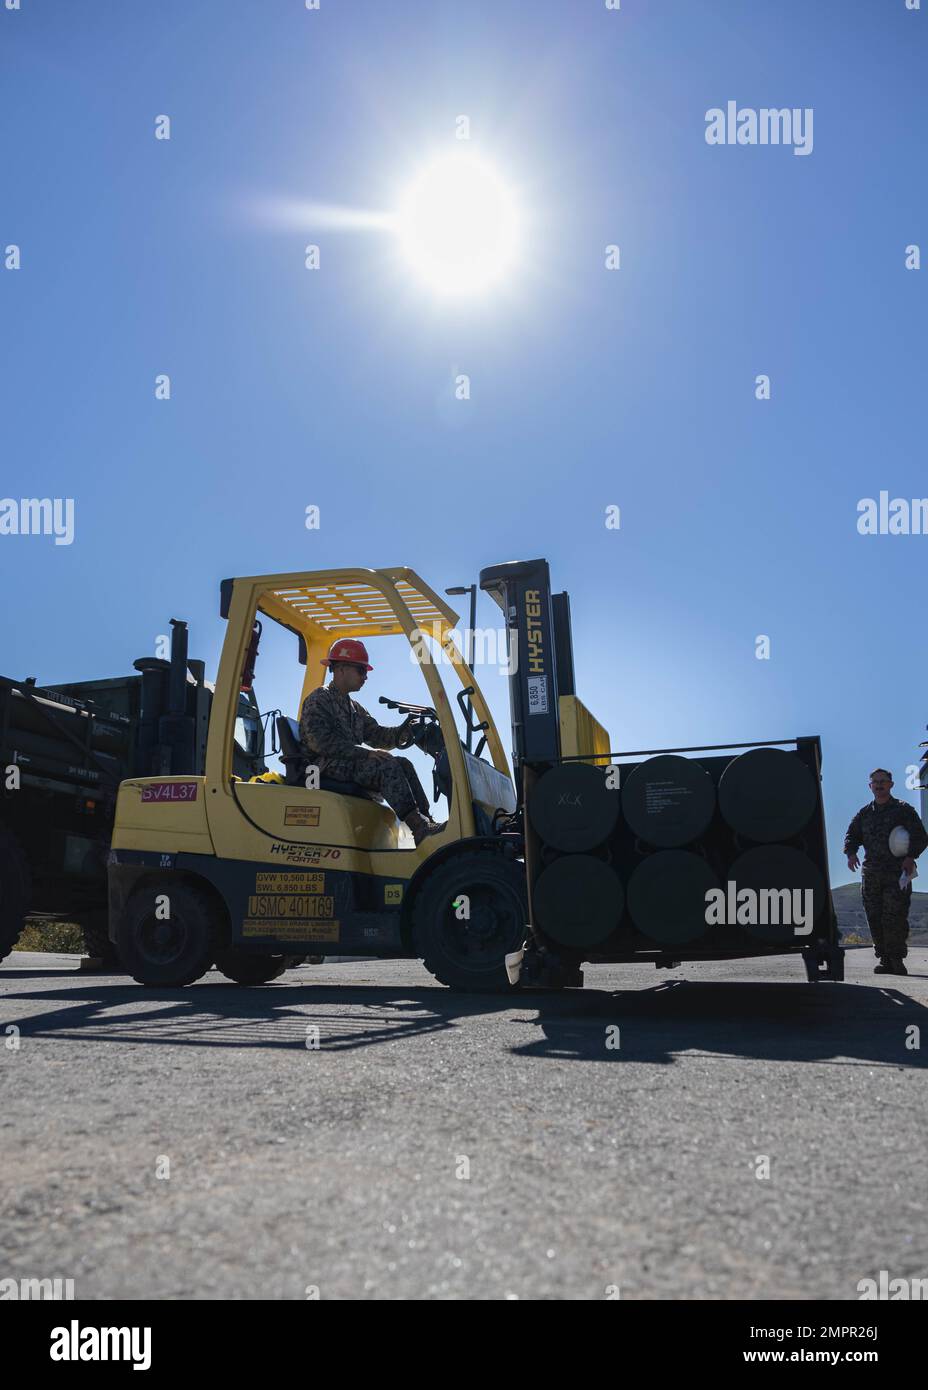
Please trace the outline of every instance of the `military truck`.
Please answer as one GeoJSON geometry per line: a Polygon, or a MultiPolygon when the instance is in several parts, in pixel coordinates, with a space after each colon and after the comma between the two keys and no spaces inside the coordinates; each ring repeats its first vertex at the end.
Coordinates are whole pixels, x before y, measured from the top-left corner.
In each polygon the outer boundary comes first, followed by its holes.
{"type": "MultiPolygon", "coordinates": [[[[39,685],[33,677],[20,680],[0,676],[0,960],[15,946],[27,916],[66,920],[81,925],[91,955],[113,959],[107,931],[107,863],[119,784],[125,777],[203,772],[213,692],[202,661],[188,659],[187,623],[173,619],[170,658],[144,657],[134,663],[135,674],[113,678],[39,685]]],[[[237,691],[233,765],[238,776],[247,777],[264,772],[263,733],[253,689],[237,691]]]]}

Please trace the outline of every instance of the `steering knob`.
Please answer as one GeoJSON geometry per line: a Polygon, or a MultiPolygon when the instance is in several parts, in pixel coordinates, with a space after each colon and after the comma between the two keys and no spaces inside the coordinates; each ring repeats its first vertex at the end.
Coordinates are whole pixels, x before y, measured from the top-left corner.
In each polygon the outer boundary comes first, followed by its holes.
{"type": "Polygon", "coordinates": [[[407,717],[403,724],[399,726],[401,731],[397,743],[397,747],[401,749],[406,749],[414,744],[415,739],[411,717],[407,717]]]}

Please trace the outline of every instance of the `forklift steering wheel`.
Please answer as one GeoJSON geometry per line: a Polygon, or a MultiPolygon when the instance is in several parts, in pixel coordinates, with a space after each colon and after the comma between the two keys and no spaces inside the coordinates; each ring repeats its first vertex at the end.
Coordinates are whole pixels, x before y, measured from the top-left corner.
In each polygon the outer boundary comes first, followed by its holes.
{"type": "Polygon", "coordinates": [[[414,744],[415,740],[413,729],[413,724],[408,724],[403,733],[398,740],[396,747],[401,750],[409,749],[414,744]]]}
{"type": "Polygon", "coordinates": [[[412,740],[422,752],[437,759],[444,750],[444,738],[437,717],[423,716],[411,726],[412,740]]]}

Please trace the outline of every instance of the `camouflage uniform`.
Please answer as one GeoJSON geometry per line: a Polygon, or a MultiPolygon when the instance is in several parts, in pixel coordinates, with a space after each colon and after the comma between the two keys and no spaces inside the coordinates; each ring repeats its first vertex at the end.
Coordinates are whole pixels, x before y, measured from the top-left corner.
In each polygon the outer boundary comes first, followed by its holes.
{"type": "Polygon", "coordinates": [[[907,954],[908,917],[913,887],[901,890],[898,883],[902,868],[902,859],[891,854],[888,844],[891,831],[899,825],[909,831],[910,845],[907,857],[916,858],[928,845],[928,834],[914,807],[891,796],[882,807],[874,800],[861,808],[850,823],[844,843],[844,855],[853,856],[863,844],[866,855],[862,870],[862,899],[876,954],[881,957],[901,959],[907,954]]]}
{"type": "Polygon", "coordinates": [[[382,796],[402,821],[416,808],[425,816],[428,812],[428,801],[410,759],[372,755],[359,745],[366,744],[384,751],[396,748],[401,729],[381,726],[360,704],[331,685],[314,690],[304,702],[300,722],[300,736],[310,764],[319,767],[321,775],[340,781],[351,781],[382,796]]]}

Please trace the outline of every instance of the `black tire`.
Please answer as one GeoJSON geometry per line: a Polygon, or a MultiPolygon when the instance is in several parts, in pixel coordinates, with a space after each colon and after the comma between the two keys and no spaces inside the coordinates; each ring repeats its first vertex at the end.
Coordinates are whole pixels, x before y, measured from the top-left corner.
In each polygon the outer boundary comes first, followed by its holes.
{"type": "Polygon", "coordinates": [[[0,827],[0,961],[14,948],[22,931],[31,901],[31,877],[27,858],[18,840],[6,829],[0,827]]]}
{"type": "Polygon", "coordinates": [[[199,887],[166,876],[149,879],[132,893],[121,917],[117,931],[117,949],[128,973],[142,985],[161,987],[181,987],[192,983],[206,973],[216,956],[224,922],[222,912],[211,895],[199,887]],[[166,920],[156,917],[156,899],[162,895],[168,898],[170,917],[166,920]]]}
{"type": "Polygon", "coordinates": [[[463,853],[437,868],[426,880],[416,898],[413,915],[413,939],[415,952],[438,981],[453,989],[466,992],[499,993],[513,992],[505,970],[504,956],[521,948],[527,934],[527,904],[524,866],[492,850],[463,853]],[[459,919],[454,905],[463,894],[469,898],[469,919],[459,919]]]}
{"type": "Polygon", "coordinates": [[[266,984],[281,976],[286,970],[300,958],[285,955],[255,954],[236,948],[229,948],[217,953],[215,961],[216,968],[231,980],[240,985],[247,986],[266,984]]]}

